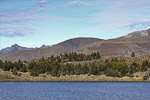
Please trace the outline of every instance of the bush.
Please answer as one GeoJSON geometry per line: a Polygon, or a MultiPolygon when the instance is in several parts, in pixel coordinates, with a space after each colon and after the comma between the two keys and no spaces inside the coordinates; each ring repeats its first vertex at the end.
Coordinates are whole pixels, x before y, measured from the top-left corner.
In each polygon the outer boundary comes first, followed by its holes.
{"type": "Polygon", "coordinates": [[[27,70],[28,72],[27,67],[23,66],[20,70],[22,72],[27,72],[27,70]]]}
{"type": "Polygon", "coordinates": [[[144,60],[142,63],[142,64],[141,68],[142,66],[141,70],[143,71],[147,71],[148,67],[149,64],[147,60],[144,60]]]}
{"type": "Polygon", "coordinates": [[[33,71],[31,71],[30,74],[32,76],[39,76],[39,74],[37,72],[33,71]]]}
{"type": "Polygon", "coordinates": [[[133,52],[132,51],[131,57],[135,57],[135,53],[133,52]]]}
{"type": "Polygon", "coordinates": [[[3,68],[3,63],[1,59],[0,62],[0,68],[3,68]]]}
{"type": "Polygon", "coordinates": [[[137,65],[138,67],[137,63],[133,62],[132,61],[132,65],[131,63],[129,70],[129,73],[134,74],[132,73],[137,72],[137,65]]]}
{"type": "Polygon", "coordinates": [[[17,75],[17,70],[15,69],[13,69],[13,75],[17,75]]]}
{"type": "Polygon", "coordinates": [[[17,73],[17,76],[21,76],[23,74],[21,73],[17,73]]]}
{"type": "Polygon", "coordinates": [[[117,70],[117,71],[122,73],[124,76],[127,72],[127,68],[128,68],[126,63],[124,62],[112,62],[112,68],[113,70],[117,70]]]}
{"type": "Polygon", "coordinates": [[[147,76],[143,76],[143,80],[147,80],[148,77],[147,76]]]}
{"type": "Polygon", "coordinates": [[[98,70],[97,66],[93,63],[91,67],[91,74],[96,75],[99,73],[98,70]]]}

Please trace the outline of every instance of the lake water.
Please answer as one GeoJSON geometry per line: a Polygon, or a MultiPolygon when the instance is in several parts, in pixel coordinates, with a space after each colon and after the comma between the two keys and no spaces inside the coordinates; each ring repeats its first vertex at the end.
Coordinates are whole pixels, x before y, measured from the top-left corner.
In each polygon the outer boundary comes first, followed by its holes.
{"type": "Polygon", "coordinates": [[[0,82],[0,100],[150,100],[150,83],[148,82],[0,82]]]}

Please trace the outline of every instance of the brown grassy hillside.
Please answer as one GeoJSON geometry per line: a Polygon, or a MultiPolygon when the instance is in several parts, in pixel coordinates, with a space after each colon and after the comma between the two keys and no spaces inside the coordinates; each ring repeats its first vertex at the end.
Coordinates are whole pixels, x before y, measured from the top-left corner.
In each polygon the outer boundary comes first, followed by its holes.
{"type": "Polygon", "coordinates": [[[73,38],[75,39],[70,39],[60,43],[52,46],[53,47],[44,48],[40,48],[33,50],[22,50],[12,53],[5,55],[1,57],[0,58],[0,59],[5,60],[15,61],[19,59],[22,60],[29,60],[35,58],[43,57],[47,57],[53,55],[58,55],[65,52],[74,51],[76,49],[88,44],[93,43],[99,41],[101,41],[101,39],[93,38],[73,38]]]}
{"type": "Polygon", "coordinates": [[[143,30],[145,31],[140,31],[131,33],[125,36],[119,38],[107,40],[102,41],[93,43],[82,47],[77,50],[79,52],[87,53],[95,51],[99,51],[101,54],[106,55],[129,55],[133,52],[134,52],[138,55],[141,55],[150,54],[150,31],[148,30],[143,30]]]}

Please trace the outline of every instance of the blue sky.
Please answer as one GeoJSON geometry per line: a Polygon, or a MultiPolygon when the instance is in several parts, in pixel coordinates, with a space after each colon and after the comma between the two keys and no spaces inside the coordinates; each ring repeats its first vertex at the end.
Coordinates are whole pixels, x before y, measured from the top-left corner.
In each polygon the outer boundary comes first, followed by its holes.
{"type": "Polygon", "coordinates": [[[0,49],[10,46],[13,44],[18,44],[22,46],[29,47],[39,47],[44,44],[47,45],[52,45],[63,41],[71,38],[82,37],[94,37],[103,39],[107,39],[119,37],[126,34],[130,32],[147,29],[150,28],[150,0],[0,0],[0,49]]]}

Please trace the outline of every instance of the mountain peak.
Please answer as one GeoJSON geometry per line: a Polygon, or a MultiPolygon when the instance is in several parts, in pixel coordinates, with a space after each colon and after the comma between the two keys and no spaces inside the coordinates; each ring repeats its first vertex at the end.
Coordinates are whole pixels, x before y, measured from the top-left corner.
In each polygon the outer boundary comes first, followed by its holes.
{"type": "Polygon", "coordinates": [[[35,48],[28,48],[17,45],[19,44],[15,44],[10,47],[5,48],[1,50],[0,51],[0,56],[10,53],[11,53],[21,50],[31,50],[35,48]]]}
{"type": "MultiPolygon", "coordinates": [[[[21,50],[20,49],[17,51],[13,53],[10,53],[1,57],[0,58],[4,60],[7,60],[17,61],[18,59],[23,60],[30,60],[34,58],[44,57],[48,57],[52,55],[57,55],[67,52],[71,52],[83,46],[96,42],[101,41],[101,39],[95,38],[72,38],[74,39],[70,39],[54,45],[55,46],[51,46],[47,45],[46,48],[42,49],[44,48],[40,48],[33,50],[26,49],[25,51],[25,49],[21,50]],[[7,58],[8,56],[8,59],[7,58]]],[[[45,47],[45,45],[44,45],[41,47],[45,47]]],[[[15,49],[14,47],[13,49],[15,49]]]]}
{"type": "Polygon", "coordinates": [[[45,48],[49,46],[43,45],[39,48],[45,48]]]}
{"type": "Polygon", "coordinates": [[[21,47],[17,44],[15,44],[10,47],[21,47]]]}
{"type": "Polygon", "coordinates": [[[150,29],[146,30],[145,30],[133,32],[128,34],[122,37],[127,37],[128,38],[133,37],[137,37],[150,36],[150,29]]]}

